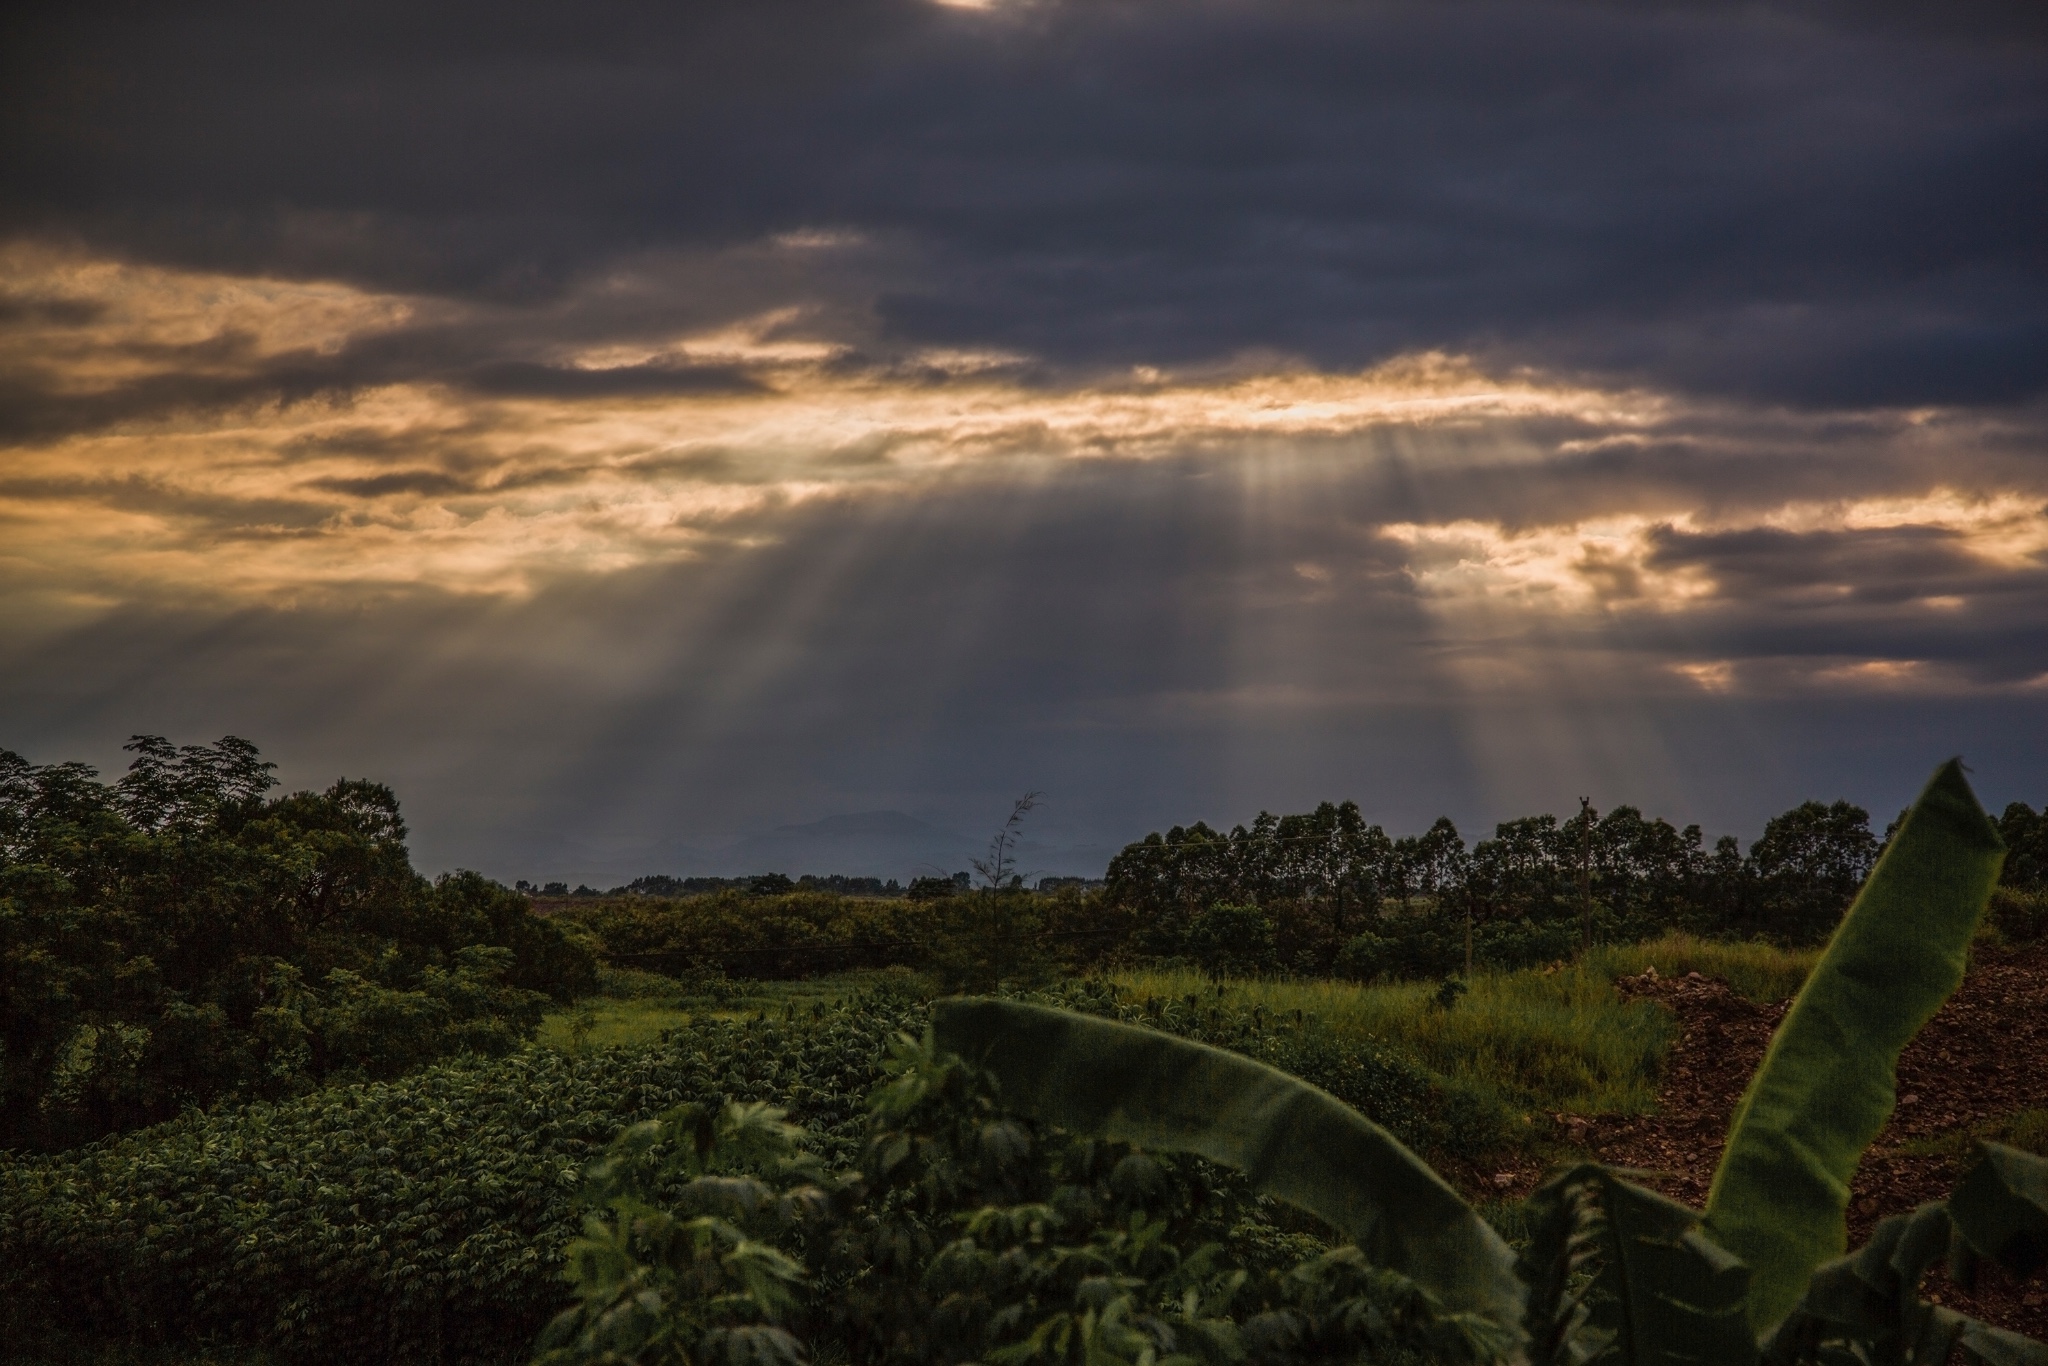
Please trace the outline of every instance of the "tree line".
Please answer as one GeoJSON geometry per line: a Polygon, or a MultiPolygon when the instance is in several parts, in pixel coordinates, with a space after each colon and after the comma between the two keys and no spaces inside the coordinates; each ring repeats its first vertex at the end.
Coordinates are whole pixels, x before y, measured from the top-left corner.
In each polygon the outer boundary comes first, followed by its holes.
{"type": "MultiPolygon", "coordinates": [[[[1144,921],[1141,939],[1153,953],[1219,961],[1224,968],[1339,971],[1358,976],[1446,972],[1475,957],[1504,967],[1564,957],[1587,932],[1604,941],[1647,937],[1670,929],[1798,944],[1820,943],[1832,930],[1892,834],[1873,832],[1867,810],[1844,801],[1807,801],[1772,818],[1746,851],[1732,835],[1708,845],[1698,825],[1679,828],[1630,806],[1510,819],[1470,846],[1452,821],[1442,817],[1420,835],[1392,837],[1350,801],[1291,816],[1266,814],[1223,833],[1201,822],[1156,833],[1125,847],[1110,864],[1103,899],[1144,921]]],[[[2023,895],[2048,889],[2048,814],[2014,802],[1998,823],[2009,847],[2005,884],[2023,895]]]]}

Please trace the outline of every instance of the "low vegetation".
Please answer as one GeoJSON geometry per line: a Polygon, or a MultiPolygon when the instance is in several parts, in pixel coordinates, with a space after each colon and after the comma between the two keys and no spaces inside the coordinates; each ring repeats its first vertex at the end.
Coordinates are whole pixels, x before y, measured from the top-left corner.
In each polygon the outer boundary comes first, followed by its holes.
{"type": "MultiPolygon", "coordinates": [[[[0,1175],[0,1265],[10,1340],[33,1355],[99,1365],[108,1342],[144,1361],[522,1362],[891,1363],[1094,1366],[1294,1366],[1343,1360],[1636,1362],[1668,1331],[1720,1361],[1769,1361],[1935,1359],[1948,1350],[2039,1366],[2038,1347],[1921,1302],[1909,1271],[1945,1247],[2026,1272],[2005,1229],[2048,1240],[2036,1113],[2002,1117],[1940,1151],[1969,1162],[1971,1140],[2002,1144],[1963,1197],[1880,1228],[1879,1249],[1836,1263],[1842,1210],[1754,1196],[1785,1188],[1774,1140],[1831,1095],[1830,1182],[1869,1142],[1871,1088],[1801,1058],[1801,1013],[1869,1019],[1858,1057],[1883,1060],[1953,985],[1997,862],[1982,838],[1969,873],[1913,882],[1908,824],[1849,922],[1882,950],[1858,966],[1849,929],[1829,949],[1705,937],[1595,883],[1592,951],[1572,898],[1474,926],[1474,972],[1362,967],[1357,941],[1462,937],[1466,915],[1444,882],[1369,907],[1342,883],[1342,940],[1328,899],[1298,887],[1164,913],[1116,890],[924,887],[915,901],[749,886],[682,898],[587,899],[549,916],[472,874],[431,883],[412,872],[390,794],[359,784],[274,800],[253,749],[144,743],[136,773],[111,786],[75,766],[6,768],[5,972],[45,992],[70,1049],[0,1053],[10,1085],[40,1085],[0,1175]],[[1728,1185],[1703,1217],[1576,1159],[1561,1120],[1638,1113],[1653,1105],[1673,1026],[1663,1007],[1613,989],[1650,972],[1723,978],[1755,1001],[1824,1001],[1847,980],[1922,981],[1919,989],[1793,1012],[1739,1127],[1728,1185]],[[1305,1160],[1300,1093],[1358,1150],[1312,1181],[1276,1174],[1305,1160]],[[245,1062],[203,1089],[175,1070],[188,1011],[210,1012],[209,1048],[245,1062]],[[64,1057],[106,1097],[130,1074],[160,1088],[94,1111],[60,1086],[64,1057]],[[1939,944],[1868,930],[1923,912],[1931,897],[1948,907],[1939,944]],[[1503,1176],[1564,1163],[1526,1207],[1495,1206],[1503,1176]],[[1686,1309],[1659,1328],[1629,1296],[1660,1274],[1686,1309]],[[1264,1137],[1233,1099],[1255,1091],[1295,1118],[1264,1137]],[[126,1073],[105,1062],[122,1028],[148,1033],[126,1073]],[[1682,1252],[1650,1269],[1628,1228],[1682,1252]],[[975,1025],[944,997],[986,995],[975,1025]],[[1352,977],[1310,970],[1303,943],[1352,977]]],[[[2037,937],[2041,894],[2010,881],[1994,896],[1984,943],[2037,937]]]]}
{"type": "Polygon", "coordinates": [[[581,1302],[556,1320],[545,1339],[550,1366],[665,1357],[801,1361],[806,1334],[844,1355],[927,1361],[1293,1363],[1414,1353],[1444,1362],[1784,1363],[2048,1360],[2048,1347],[1920,1298],[1921,1278],[1944,1256],[1961,1284],[1984,1262],[2026,1276],[2048,1263],[2048,1160],[1986,1143],[1954,1197],[1884,1221],[1867,1247],[1844,1256],[1849,1179],[1892,1109],[1899,1052],[1957,986],[2005,850],[1953,763],[1935,777],[1797,996],[1738,1109],[1704,1214],[1654,1194],[1593,1163],[1561,1170],[1535,1192],[1519,1253],[1385,1128],[1295,1075],[1167,1033],[1033,1003],[984,997],[939,1003],[932,1042],[894,1047],[894,1083],[877,1093],[861,1170],[836,1178],[800,1152],[801,1133],[762,1108],[688,1106],[625,1133],[587,1178],[596,1213],[569,1255],[581,1302]],[[1209,1190],[1175,1191],[1160,1154],[1191,1154],[1239,1171],[1253,1190],[1310,1213],[1344,1245],[1276,1268],[1201,1225],[1209,1190]],[[1060,1127],[1052,1143],[1005,1115],[1060,1127]],[[821,1304],[801,1292],[836,1282],[840,1292],[821,1304]]]}
{"type": "MultiPolygon", "coordinates": [[[[1481,974],[1446,1001],[1439,986],[1422,983],[1361,986],[1346,983],[1273,981],[1233,983],[1222,993],[1237,1007],[1274,1019],[1311,1017],[1341,1036],[1373,1041],[1508,1107],[1595,1114],[1645,1109],[1654,1097],[1658,1061],[1668,1043],[1668,1018],[1652,1004],[1621,1000],[1612,989],[1612,978],[1574,965],[1560,969],[1481,974]]],[[[1198,972],[1134,971],[1111,979],[1140,1001],[1201,998],[1218,994],[1198,972]]]]}

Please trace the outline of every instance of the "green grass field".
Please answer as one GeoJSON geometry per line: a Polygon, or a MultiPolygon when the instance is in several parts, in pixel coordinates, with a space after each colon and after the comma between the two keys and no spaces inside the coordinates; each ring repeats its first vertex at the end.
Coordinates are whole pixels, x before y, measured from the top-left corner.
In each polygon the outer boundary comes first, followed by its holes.
{"type": "MultiPolygon", "coordinates": [[[[1656,1066],[1668,1044],[1668,1017],[1652,1005],[1622,1001],[1606,978],[1570,967],[1562,970],[1479,975],[1462,998],[1448,1009],[1435,1004],[1436,984],[1412,983],[1363,986],[1338,982],[1235,982],[1225,988],[1239,1006],[1257,1006],[1273,1017],[1301,1011],[1337,1031],[1371,1039],[1411,1056],[1439,1075],[1495,1093],[1512,1105],[1586,1114],[1647,1109],[1654,1097],[1656,1066]]],[[[1197,972],[1131,972],[1114,978],[1136,996],[1170,998],[1214,989],[1197,972]]]]}
{"type": "MultiPolygon", "coordinates": [[[[1623,1001],[1612,982],[1652,966],[1665,977],[1696,971],[1728,980],[1738,992],[1758,1000],[1784,999],[1798,989],[1818,953],[1785,951],[1759,944],[1722,944],[1674,934],[1646,944],[1598,949],[1586,963],[1479,976],[1448,1009],[1438,1003],[1436,982],[1363,985],[1329,981],[1211,981],[1195,972],[1129,971],[1109,976],[1136,999],[1222,996],[1237,1008],[1260,1007],[1270,1019],[1301,1012],[1334,1029],[1407,1055],[1458,1088],[1481,1094],[1489,1107],[1529,1123],[1518,1141],[1531,1144],[1526,1156],[1546,1162],[1564,1157],[1538,1112],[1634,1113],[1653,1106],[1660,1064],[1671,1041],[1670,1017],[1652,1003],[1623,1001]]],[[[600,994],[546,1016],[539,1042],[566,1051],[645,1044],[692,1019],[778,1017],[834,1002],[883,982],[922,981],[901,969],[855,972],[790,983],[678,978],[605,968],[600,994]]],[[[54,1366],[267,1366],[263,1353],[220,1352],[63,1334],[43,1327],[15,1337],[15,1348],[54,1366]]],[[[1977,1135],[2038,1149],[2048,1145],[2048,1116],[2034,1110],[1973,1135],[1950,1136],[1927,1147],[1945,1152],[1977,1135]]],[[[1509,1234],[1519,1231],[1520,1208],[1487,1207],[1509,1234]]]]}
{"type": "Polygon", "coordinates": [[[568,1050],[634,1045],[656,1041],[662,1032],[701,1018],[748,1019],[762,1014],[777,1018],[792,1008],[805,1013],[815,1006],[830,1005],[867,987],[919,978],[903,969],[860,970],[795,981],[688,981],[635,970],[605,968],[601,974],[601,994],[545,1016],[538,1041],[543,1045],[568,1050]]]}
{"type": "MultiPolygon", "coordinates": [[[[1760,1000],[1780,1000],[1795,993],[1818,953],[1779,950],[1763,944],[1721,944],[1675,934],[1643,945],[1598,949],[1587,963],[1505,973],[1481,973],[1451,1008],[1437,1006],[1435,983],[1357,985],[1332,981],[1235,981],[1224,986],[1239,1004],[1260,1006],[1271,1016],[1303,1011],[1342,1031],[1353,1032],[1409,1054],[1440,1075],[1488,1091],[1515,1106],[1583,1114],[1643,1112],[1654,1103],[1659,1064],[1670,1043],[1669,1016],[1653,1004],[1624,1001],[1613,988],[1615,978],[1654,966],[1665,976],[1694,971],[1727,978],[1736,991],[1760,1000]]],[[[1137,997],[1173,998],[1216,989],[1198,972],[1131,971],[1111,977],[1137,997]]]]}
{"type": "Polygon", "coordinates": [[[1706,940],[1682,933],[1669,933],[1659,939],[1633,945],[1597,948],[1592,956],[1589,970],[1610,979],[1637,974],[1654,965],[1660,975],[1668,977],[1693,971],[1726,980],[1738,995],[1766,1003],[1789,999],[1797,992],[1821,954],[1820,948],[1786,949],[1755,941],[1730,942],[1706,940]]]}
{"type": "MultiPolygon", "coordinates": [[[[1449,1010],[1434,1004],[1435,983],[1360,985],[1331,981],[1229,981],[1223,987],[1235,1002],[1277,1016],[1302,1011],[1341,1031],[1369,1037],[1409,1055],[1446,1078],[1492,1093],[1512,1107],[1584,1114],[1641,1112],[1654,1102],[1659,1063],[1669,1044],[1669,1017],[1653,1005],[1622,1001],[1611,983],[1652,966],[1665,977],[1693,971],[1726,979],[1739,994],[1769,1002],[1795,994],[1819,952],[1778,949],[1762,943],[1720,943],[1675,933],[1640,945],[1598,948],[1586,964],[1479,975],[1449,1010]]],[[[853,972],[794,982],[688,981],[633,970],[605,969],[601,994],[547,1016],[539,1041],[561,1049],[601,1048],[649,1042],[694,1018],[772,1016],[834,1002],[867,986],[908,976],[903,969],[853,972]]],[[[1212,993],[1216,986],[1198,972],[1129,971],[1109,976],[1138,999],[1212,993]]]]}

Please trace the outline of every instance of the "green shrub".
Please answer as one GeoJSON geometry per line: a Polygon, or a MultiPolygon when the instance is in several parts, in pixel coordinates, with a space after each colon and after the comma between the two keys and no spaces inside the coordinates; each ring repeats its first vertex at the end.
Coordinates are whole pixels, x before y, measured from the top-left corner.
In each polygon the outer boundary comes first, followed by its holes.
{"type": "Polygon", "coordinates": [[[1436,1073],[1411,1056],[1367,1035],[1303,1013],[1268,1010],[1254,998],[1255,989],[1197,992],[1171,996],[1132,993],[1103,983],[1079,982],[1028,999],[1152,1028],[1235,1051],[1307,1080],[1375,1119],[1411,1146],[1450,1161],[1465,1162],[1496,1156],[1525,1136],[1526,1126],[1517,1113],[1489,1088],[1469,1086],[1436,1073]]]}
{"type": "Polygon", "coordinates": [[[1274,923],[1259,906],[1223,903],[1209,907],[1192,917],[1182,953],[1216,976],[1255,977],[1273,972],[1280,966],[1274,923]]]}
{"type": "Polygon", "coordinates": [[[1238,1175],[1190,1157],[1146,1154],[1007,1116],[990,1075],[904,1035],[892,1043],[888,1082],[875,1092],[859,1167],[833,1177],[798,1151],[776,1112],[741,1106],[687,1106],[625,1132],[585,1179],[593,1215],[568,1257],[581,1302],[554,1322],[542,1342],[544,1366],[656,1361],[713,1365],[802,1361],[807,1345],[829,1360],[928,1366],[971,1361],[1126,1366],[1162,1362],[1275,1366],[1394,1357],[1420,1348],[1449,1363],[1478,1356],[1463,1324],[1445,1319],[1407,1278],[1368,1266],[1354,1249],[1329,1250],[1316,1237],[1278,1230],[1267,1217],[1274,1207],[1238,1175]]]}
{"type": "Polygon", "coordinates": [[[1989,915],[1990,923],[2002,939],[2011,944],[2035,943],[2048,935],[2048,890],[2025,890],[2001,885],[1992,895],[1989,915]]]}
{"type": "Polygon", "coordinates": [[[711,895],[681,898],[624,898],[564,909],[554,917],[573,933],[588,934],[610,963],[682,976],[716,971],[735,978],[785,979],[898,964],[923,967],[942,931],[948,901],[850,898],[820,891],[756,896],[729,888],[711,895]]]}
{"type": "Polygon", "coordinates": [[[532,914],[525,899],[468,871],[430,882],[411,869],[397,801],[387,788],[357,780],[265,801],[270,766],[243,740],[176,749],[158,737],[137,737],[130,773],[110,786],[83,764],[34,765],[0,750],[0,1148],[59,1149],[234,1096],[285,1097],[328,1079],[390,1076],[429,1058],[465,1051],[502,1053],[534,1033],[544,1003],[595,989],[592,957],[532,914]]]}
{"type": "Polygon", "coordinates": [[[1040,913],[1040,898],[1020,888],[990,888],[927,905],[937,909],[932,941],[922,963],[946,991],[1000,992],[1026,989],[1043,984],[1055,976],[1056,965],[1044,942],[1046,927],[1040,913]]]}

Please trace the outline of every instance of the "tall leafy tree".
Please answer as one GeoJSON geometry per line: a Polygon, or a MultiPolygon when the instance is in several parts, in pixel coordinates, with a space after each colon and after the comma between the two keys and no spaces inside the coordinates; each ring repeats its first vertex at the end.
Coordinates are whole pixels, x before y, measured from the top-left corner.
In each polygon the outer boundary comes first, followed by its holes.
{"type": "Polygon", "coordinates": [[[411,867],[397,798],[382,785],[345,779],[325,790],[268,798],[272,768],[246,740],[176,747],[160,736],[136,736],[129,772],[110,785],[83,764],[36,765],[0,750],[0,1147],[58,1147],[160,1119],[224,1095],[284,1095],[332,1075],[387,1075],[448,1051],[503,1052],[534,1032],[548,994],[566,996],[595,984],[591,957],[534,916],[524,898],[468,872],[430,882],[411,867]]]}

